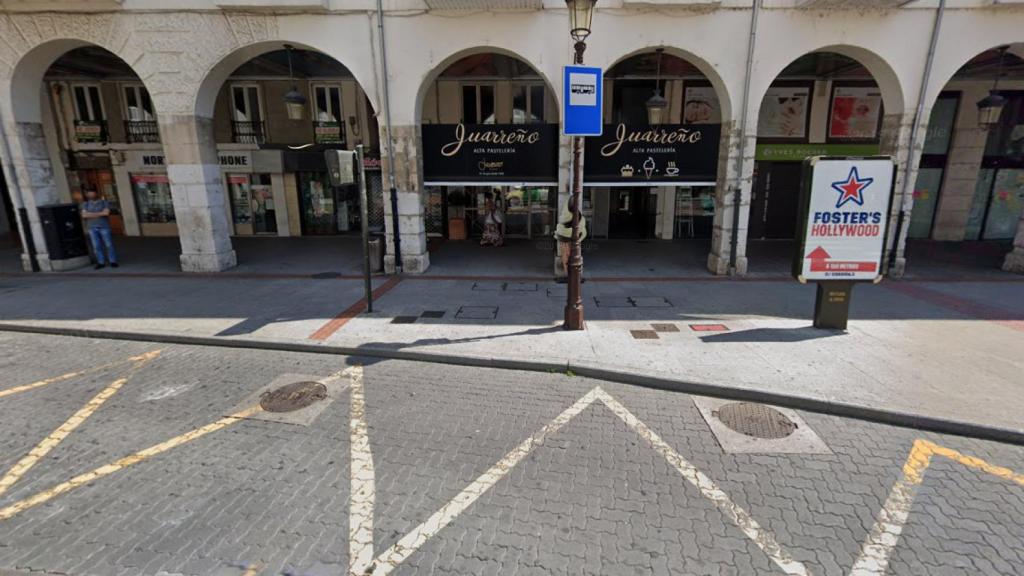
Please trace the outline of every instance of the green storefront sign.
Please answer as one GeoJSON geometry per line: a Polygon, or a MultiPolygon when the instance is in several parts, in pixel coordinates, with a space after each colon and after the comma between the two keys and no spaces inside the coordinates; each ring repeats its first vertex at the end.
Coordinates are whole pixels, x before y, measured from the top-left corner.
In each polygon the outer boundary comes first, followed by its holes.
{"type": "Polygon", "coordinates": [[[874,144],[761,144],[756,146],[755,157],[756,161],[803,161],[806,157],[817,156],[870,156],[879,154],[880,145],[874,144]]]}

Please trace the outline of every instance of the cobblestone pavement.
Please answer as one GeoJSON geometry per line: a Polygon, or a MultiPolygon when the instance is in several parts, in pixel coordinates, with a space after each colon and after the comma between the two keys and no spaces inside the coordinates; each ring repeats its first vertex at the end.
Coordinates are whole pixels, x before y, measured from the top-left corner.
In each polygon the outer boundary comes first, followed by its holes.
{"type": "Polygon", "coordinates": [[[799,414],[832,454],[726,454],[690,396],[605,383],[563,374],[538,374],[386,361],[291,353],[162,345],[0,333],[0,573],[269,575],[394,574],[1024,574],[1024,448],[805,413],[799,414]],[[229,416],[272,381],[290,373],[325,379],[340,372],[344,388],[308,426],[229,416]]]}

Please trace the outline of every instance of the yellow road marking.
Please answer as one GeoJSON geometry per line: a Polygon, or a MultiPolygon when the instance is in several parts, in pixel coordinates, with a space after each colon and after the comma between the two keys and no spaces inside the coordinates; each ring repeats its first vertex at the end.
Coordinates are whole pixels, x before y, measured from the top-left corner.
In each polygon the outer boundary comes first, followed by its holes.
{"type": "MultiPolygon", "coordinates": [[[[55,383],[64,381],[92,373],[102,371],[123,364],[145,360],[154,352],[148,352],[148,353],[94,367],[72,372],[3,390],[0,390],[0,398],[31,390],[55,383]]],[[[154,351],[158,354],[160,351],[154,351]]]]}
{"type": "Polygon", "coordinates": [[[0,521],[7,520],[23,511],[43,503],[79,487],[114,473],[152,457],[197,439],[209,433],[217,431],[246,418],[262,409],[257,405],[160,443],[78,476],[0,510],[0,521]]]}
{"type": "Polygon", "coordinates": [[[917,439],[904,466],[904,473],[910,481],[918,484],[922,481],[924,472],[930,463],[931,456],[936,455],[948,458],[968,467],[980,470],[987,473],[1018,484],[1024,486],[1024,474],[1017,473],[1007,468],[993,465],[979,458],[965,455],[955,450],[921,439],[917,439]]]}
{"type": "Polygon", "coordinates": [[[2,495],[26,473],[85,421],[126,383],[140,369],[162,352],[158,350],[136,357],[136,362],[128,375],[117,379],[97,394],[48,436],[39,443],[11,468],[0,480],[0,495],[2,495]]]}
{"type": "Polygon", "coordinates": [[[1024,476],[1006,468],[993,465],[981,459],[967,455],[923,439],[916,439],[903,466],[903,475],[894,485],[878,516],[877,520],[863,545],[861,554],[850,572],[850,576],[882,576],[886,573],[892,551],[897,544],[906,523],[918,489],[931,462],[933,456],[942,456],[966,466],[1024,486],[1024,476]]]}
{"type": "Polygon", "coordinates": [[[263,563],[254,563],[256,564],[249,565],[245,571],[243,572],[242,576],[256,576],[263,567],[263,563]]]}

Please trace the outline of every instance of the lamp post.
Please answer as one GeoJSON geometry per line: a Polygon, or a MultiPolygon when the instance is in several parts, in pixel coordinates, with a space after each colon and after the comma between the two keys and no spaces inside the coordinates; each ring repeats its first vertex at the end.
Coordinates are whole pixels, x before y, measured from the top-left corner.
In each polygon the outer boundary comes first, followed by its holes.
{"type": "Polygon", "coordinates": [[[663,124],[665,120],[665,115],[669,104],[666,98],[662,96],[660,86],[661,59],[664,48],[656,48],[657,62],[657,71],[655,88],[651,97],[647,100],[645,104],[648,116],[648,123],[653,126],[663,124]]]}
{"type": "Polygon", "coordinates": [[[305,96],[297,90],[294,79],[292,64],[292,45],[286,43],[283,47],[287,50],[287,55],[289,71],[289,77],[293,83],[291,90],[286,93],[283,98],[289,120],[296,121],[302,120],[304,116],[304,111],[307,100],[305,96]]]}
{"type": "MultiPolygon", "coordinates": [[[[570,201],[570,208],[572,215],[568,277],[567,301],[564,313],[564,328],[568,330],[584,330],[584,313],[581,290],[582,272],[582,262],[580,240],[581,203],[582,189],[582,177],[583,137],[573,135],[572,140],[573,161],[572,190],[570,201]]],[[[583,64],[583,55],[586,48],[585,42],[591,31],[591,24],[596,0],[566,0],[570,21],[570,35],[574,41],[574,64],[579,65],[583,64]]]]}

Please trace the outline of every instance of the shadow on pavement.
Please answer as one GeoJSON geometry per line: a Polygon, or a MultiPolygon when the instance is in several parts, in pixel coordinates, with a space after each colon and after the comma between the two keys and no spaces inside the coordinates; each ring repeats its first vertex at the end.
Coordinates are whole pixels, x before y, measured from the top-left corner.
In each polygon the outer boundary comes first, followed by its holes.
{"type": "MultiPolygon", "coordinates": [[[[562,326],[546,326],[548,327],[533,328],[507,333],[461,338],[436,338],[420,339],[409,343],[389,342],[367,342],[359,345],[357,349],[378,350],[384,349],[392,351],[428,346],[447,345],[496,340],[510,337],[549,334],[563,331],[562,326]]],[[[357,365],[367,366],[390,360],[391,359],[368,356],[357,356],[348,356],[345,361],[350,365],[357,365]]]]}
{"type": "Polygon", "coordinates": [[[708,343],[757,343],[774,342],[791,343],[846,335],[846,331],[817,329],[812,326],[794,328],[758,328],[747,330],[709,335],[700,337],[703,342],[708,343]]]}

